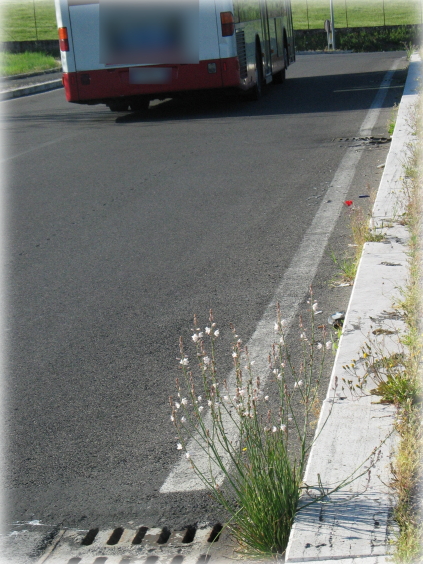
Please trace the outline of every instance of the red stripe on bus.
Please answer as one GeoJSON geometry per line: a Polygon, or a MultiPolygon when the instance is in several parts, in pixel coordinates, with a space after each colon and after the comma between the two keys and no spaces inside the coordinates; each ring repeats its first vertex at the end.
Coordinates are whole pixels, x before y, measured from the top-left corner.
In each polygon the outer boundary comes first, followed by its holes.
{"type": "Polygon", "coordinates": [[[239,86],[240,82],[239,65],[237,56],[232,58],[202,61],[198,64],[176,65],[160,65],[165,68],[172,68],[172,79],[170,83],[162,84],[129,84],[129,68],[120,68],[96,70],[70,73],[64,73],[63,80],[67,100],[73,102],[82,102],[92,100],[105,100],[125,96],[152,95],[164,93],[181,92],[191,90],[210,89],[239,86]],[[216,73],[209,73],[209,63],[216,63],[216,73]],[[223,70],[223,62],[226,66],[226,70],[223,70]],[[89,74],[89,85],[87,78],[89,74]]]}

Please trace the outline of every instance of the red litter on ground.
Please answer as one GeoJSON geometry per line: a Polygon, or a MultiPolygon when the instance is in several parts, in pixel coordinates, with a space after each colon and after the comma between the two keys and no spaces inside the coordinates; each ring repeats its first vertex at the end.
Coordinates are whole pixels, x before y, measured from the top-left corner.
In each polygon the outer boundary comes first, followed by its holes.
{"type": "Polygon", "coordinates": [[[344,204],[348,207],[352,205],[353,203],[353,201],[351,200],[348,200],[344,201],[344,204]]]}

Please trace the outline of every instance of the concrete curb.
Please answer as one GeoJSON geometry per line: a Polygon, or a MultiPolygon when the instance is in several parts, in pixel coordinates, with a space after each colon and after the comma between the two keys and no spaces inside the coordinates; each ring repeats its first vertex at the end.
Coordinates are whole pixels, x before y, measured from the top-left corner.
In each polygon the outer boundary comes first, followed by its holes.
{"type": "Polygon", "coordinates": [[[16,89],[2,91],[0,94],[0,101],[3,101],[21,97],[26,96],[33,94],[40,93],[64,87],[63,86],[62,81],[62,79],[55,80],[16,89]]]}
{"type": "MultiPolygon", "coordinates": [[[[365,244],[350,301],[326,399],[323,405],[318,426],[320,434],[311,451],[304,480],[307,485],[317,485],[319,475],[326,492],[350,476],[365,473],[322,501],[309,506],[298,513],[291,534],[286,554],[286,563],[303,562],[322,564],[332,562],[378,564],[388,562],[390,549],[389,542],[394,536],[394,524],[391,519],[394,501],[388,486],[391,480],[389,463],[397,440],[394,433],[395,407],[377,403],[377,396],[354,398],[348,389],[342,390],[342,377],[357,382],[344,368],[355,360],[358,375],[364,375],[364,358],[361,351],[366,342],[390,355],[399,351],[398,337],[405,329],[404,321],[394,311],[393,304],[400,299],[399,287],[405,287],[407,276],[408,231],[397,222],[402,209],[401,195],[404,165],[408,155],[408,144],[414,140],[408,119],[418,98],[417,90],[421,67],[420,58],[414,57],[411,62],[392,141],[373,211],[373,226],[385,233],[385,241],[365,244]],[[377,452],[377,463],[370,469],[372,459],[368,458],[374,448],[377,452]]],[[[376,387],[374,383],[369,382],[369,389],[376,387]]],[[[304,496],[303,502],[311,501],[309,497],[304,496]]]]}

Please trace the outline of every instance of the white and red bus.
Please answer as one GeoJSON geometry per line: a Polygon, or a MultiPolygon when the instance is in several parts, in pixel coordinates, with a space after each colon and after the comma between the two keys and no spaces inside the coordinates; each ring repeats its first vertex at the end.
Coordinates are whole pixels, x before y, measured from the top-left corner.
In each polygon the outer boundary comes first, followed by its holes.
{"type": "Polygon", "coordinates": [[[288,65],[295,61],[295,51],[290,0],[184,0],[176,2],[165,0],[55,0],[63,73],[63,81],[67,101],[83,104],[105,104],[113,111],[141,110],[148,107],[150,100],[171,97],[184,92],[217,89],[238,89],[244,91],[253,99],[259,99],[264,83],[283,82],[288,65]]]}

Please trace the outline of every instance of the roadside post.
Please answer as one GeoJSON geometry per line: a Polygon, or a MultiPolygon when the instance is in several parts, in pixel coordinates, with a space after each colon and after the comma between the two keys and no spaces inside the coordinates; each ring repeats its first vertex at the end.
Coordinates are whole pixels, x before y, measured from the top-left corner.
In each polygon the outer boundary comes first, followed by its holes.
{"type": "Polygon", "coordinates": [[[330,50],[334,47],[332,47],[333,43],[332,34],[332,30],[331,21],[327,19],[326,19],[324,23],[324,28],[327,33],[327,38],[328,50],[330,50]]]}
{"type": "Polygon", "coordinates": [[[330,0],[330,7],[331,27],[331,33],[332,45],[332,49],[334,50],[336,49],[335,42],[335,32],[334,17],[334,13],[333,0],[330,0]]]}

